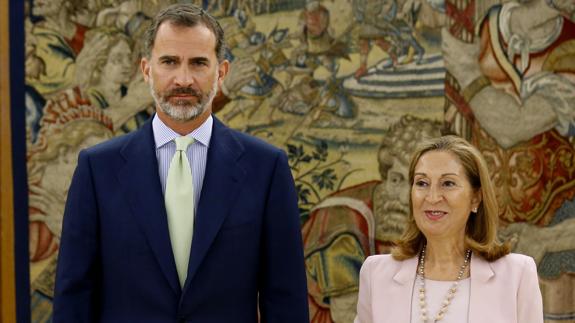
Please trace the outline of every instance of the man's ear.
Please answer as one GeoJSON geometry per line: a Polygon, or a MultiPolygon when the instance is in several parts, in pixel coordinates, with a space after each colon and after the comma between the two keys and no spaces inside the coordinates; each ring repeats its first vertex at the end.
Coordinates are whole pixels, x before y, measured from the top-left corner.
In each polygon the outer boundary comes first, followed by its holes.
{"type": "Polygon", "coordinates": [[[140,68],[143,75],[145,81],[148,82],[150,75],[151,68],[149,60],[145,57],[142,57],[140,64],[140,68]]]}
{"type": "Polygon", "coordinates": [[[223,61],[218,64],[218,86],[221,87],[223,82],[229,71],[230,66],[230,62],[229,61],[224,59],[223,61]]]}

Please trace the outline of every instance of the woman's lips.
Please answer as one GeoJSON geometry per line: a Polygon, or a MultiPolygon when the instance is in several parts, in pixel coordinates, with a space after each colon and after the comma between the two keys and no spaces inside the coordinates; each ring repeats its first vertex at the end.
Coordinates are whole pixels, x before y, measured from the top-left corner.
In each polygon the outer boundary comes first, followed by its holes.
{"type": "Polygon", "coordinates": [[[424,212],[427,218],[433,221],[435,221],[439,220],[446,215],[447,215],[447,212],[434,210],[426,210],[424,212]]]}

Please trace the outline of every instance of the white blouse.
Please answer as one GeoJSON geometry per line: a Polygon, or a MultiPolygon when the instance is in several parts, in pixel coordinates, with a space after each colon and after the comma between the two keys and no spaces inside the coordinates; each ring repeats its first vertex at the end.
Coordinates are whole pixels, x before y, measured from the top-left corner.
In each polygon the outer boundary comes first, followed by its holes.
{"type": "MultiPolygon", "coordinates": [[[[469,305],[470,295],[470,277],[460,281],[456,292],[443,318],[440,323],[457,323],[468,322],[469,305]]],[[[446,298],[449,288],[451,288],[454,282],[452,281],[438,281],[425,279],[426,308],[428,313],[428,322],[432,322],[439,311],[441,304],[446,298]]],[[[412,294],[411,311],[411,323],[422,323],[419,302],[419,280],[416,280],[412,294]]]]}

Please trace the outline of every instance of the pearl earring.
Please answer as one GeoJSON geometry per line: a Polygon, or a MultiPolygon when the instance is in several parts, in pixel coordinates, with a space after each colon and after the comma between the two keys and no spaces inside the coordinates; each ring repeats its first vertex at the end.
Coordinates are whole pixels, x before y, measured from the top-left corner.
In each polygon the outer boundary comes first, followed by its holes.
{"type": "Polygon", "coordinates": [[[473,213],[477,213],[478,212],[478,208],[476,207],[475,206],[472,210],[473,213]]]}

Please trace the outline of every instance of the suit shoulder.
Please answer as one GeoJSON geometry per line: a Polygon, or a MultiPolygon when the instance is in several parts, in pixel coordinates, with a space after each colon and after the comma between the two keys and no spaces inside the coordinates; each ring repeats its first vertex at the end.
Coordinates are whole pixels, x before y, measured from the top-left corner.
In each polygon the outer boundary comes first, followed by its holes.
{"type": "Polygon", "coordinates": [[[533,272],[537,271],[535,262],[533,258],[529,256],[521,254],[514,253],[510,253],[493,262],[492,265],[494,269],[499,270],[503,270],[517,273],[525,271],[533,272]]]}
{"type": "Polygon", "coordinates": [[[127,134],[112,138],[106,141],[97,144],[86,149],[85,148],[85,153],[92,156],[105,155],[111,153],[116,153],[120,150],[135,136],[135,131],[127,134]]]}
{"type": "Polygon", "coordinates": [[[388,254],[384,255],[379,255],[369,256],[364,262],[362,266],[359,274],[365,277],[369,276],[373,279],[377,278],[377,279],[386,281],[390,279],[400,272],[406,260],[403,261],[395,260],[391,255],[388,254]]]}
{"type": "Polygon", "coordinates": [[[401,262],[396,260],[389,254],[384,254],[386,255],[374,255],[367,257],[365,261],[364,262],[364,266],[371,267],[386,267],[398,265],[401,262]]]}
{"type": "Polygon", "coordinates": [[[523,265],[531,263],[534,263],[534,259],[532,257],[522,254],[514,253],[510,253],[495,261],[497,262],[501,261],[502,262],[506,262],[512,264],[523,265]]]}

